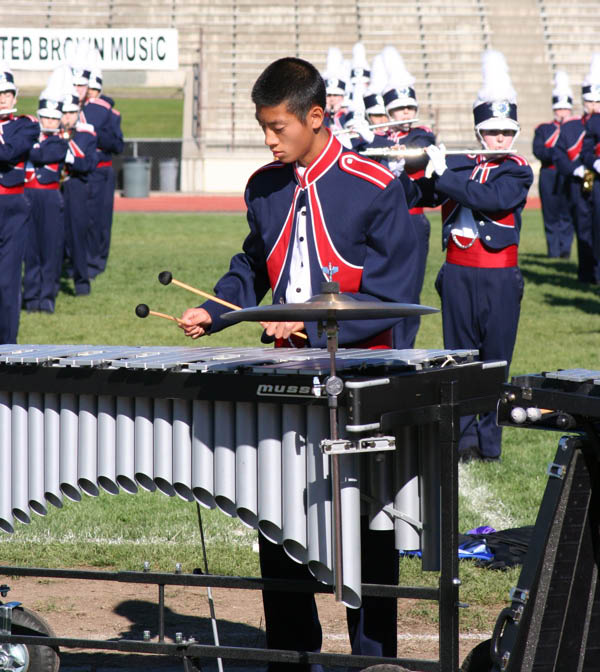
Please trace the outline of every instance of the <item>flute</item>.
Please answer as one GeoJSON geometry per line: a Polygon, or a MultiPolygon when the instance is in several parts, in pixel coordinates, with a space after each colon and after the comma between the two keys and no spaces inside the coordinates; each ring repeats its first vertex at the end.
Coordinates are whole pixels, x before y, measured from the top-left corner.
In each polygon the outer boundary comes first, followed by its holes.
{"type": "MultiPolygon", "coordinates": [[[[360,153],[361,155],[373,158],[397,158],[418,157],[425,154],[425,148],[408,148],[403,150],[383,147],[385,148],[368,148],[360,153]]],[[[492,156],[511,155],[517,153],[512,150],[467,149],[450,149],[445,151],[445,155],[479,155],[492,156]]]]}

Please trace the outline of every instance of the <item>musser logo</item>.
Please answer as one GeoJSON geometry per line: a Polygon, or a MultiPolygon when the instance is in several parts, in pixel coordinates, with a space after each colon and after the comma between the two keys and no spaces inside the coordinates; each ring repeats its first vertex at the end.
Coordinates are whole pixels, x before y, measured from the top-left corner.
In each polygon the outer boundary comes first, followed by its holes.
{"type": "Polygon", "coordinates": [[[308,385],[302,386],[296,385],[274,384],[260,384],[257,388],[256,396],[280,396],[303,397],[314,397],[312,386],[308,385]]]}

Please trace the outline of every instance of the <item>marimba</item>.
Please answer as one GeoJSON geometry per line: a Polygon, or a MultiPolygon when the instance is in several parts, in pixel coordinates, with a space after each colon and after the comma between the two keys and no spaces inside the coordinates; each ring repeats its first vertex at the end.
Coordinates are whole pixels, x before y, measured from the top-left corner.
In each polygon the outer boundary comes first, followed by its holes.
{"type": "MultiPolygon", "coordinates": [[[[63,497],[77,502],[85,495],[155,490],[225,512],[282,546],[295,561],[306,564],[319,581],[332,584],[330,460],[321,443],[329,434],[327,400],[322,388],[329,372],[328,352],[320,349],[83,346],[79,345],[0,345],[0,473],[7,475],[0,486],[0,528],[12,533],[15,520],[28,524],[32,512],[44,516],[49,504],[60,507],[63,497]]],[[[494,393],[504,376],[504,363],[478,363],[475,350],[341,350],[335,358],[346,388],[340,398],[340,437],[334,449],[341,451],[344,563],[343,601],[350,606],[360,606],[360,514],[368,512],[371,529],[395,529],[398,549],[423,551],[424,567],[438,569],[440,548],[439,457],[435,438],[425,447],[408,428],[421,409],[435,402],[441,381],[459,378],[465,399],[494,393]]]]}

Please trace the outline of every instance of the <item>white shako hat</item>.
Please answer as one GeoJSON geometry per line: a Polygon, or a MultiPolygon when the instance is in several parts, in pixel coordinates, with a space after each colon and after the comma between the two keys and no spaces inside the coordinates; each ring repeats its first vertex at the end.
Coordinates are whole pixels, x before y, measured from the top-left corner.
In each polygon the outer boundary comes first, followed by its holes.
{"type": "Polygon", "coordinates": [[[591,102],[600,102],[600,52],[595,52],[592,57],[589,70],[584,80],[582,87],[582,96],[584,101],[591,102]]]}
{"type": "Polygon", "coordinates": [[[14,75],[12,71],[9,67],[5,62],[0,62],[0,92],[4,92],[8,91],[13,92],[16,96],[17,92],[17,88],[14,81],[14,75]]]}
{"type": "Polygon", "coordinates": [[[71,68],[68,66],[63,69],[63,85],[62,92],[63,112],[78,112],[80,108],[80,100],[73,83],[73,77],[71,68]]]}
{"type": "Polygon", "coordinates": [[[80,40],[74,50],[70,48],[67,58],[67,62],[71,68],[73,85],[88,85],[89,81],[91,68],[89,63],[90,57],[90,49],[87,40],[80,40]]]}
{"type": "Polygon", "coordinates": [[[61,119],[63,110],[64,88],[64,66],[54,70],[51,74],[46,87],[40,94],[37,113],[37,117],[47,117],[57,119],[61,119]]]}
{"type": "Polygon", "coordinates": [[[366,114],[386,115],[386,111],[382,93],[387,81],[387,72],[382,54],[377,54],[373,59],[371,66],[371,75],[369,87],[365,93],[363,100],[366,114]]]}
{"type": "Polygon", "coordinates": [[[486,50],[482,56],[482,74],[483,84],[473,105],[473,111],[475,128],[479,137],[481,130],[513,130],[519,133],[520,127],[517,117],[516,93],[512,85],[506,61],[502,53],[494,50],[486,50]]]}
{"type": "Polygon", "coordinates": [[[102,90],[103,80],[101,67],[102,63],[101,55],[98,50],[94,48],[91,53],[89,61],[90,71],[88,87],[100,91],[102,90]]]}
{"type": "MultiPolygon", "coordinates": [[[[7,63],[0,61],[0,92],[12,92],[16,98],[18,91],[14,81],[14,75],[7,63]]],[[[5,117],[16,113],[17,109],[16,106],[9,109],[0,110],[0,116],[5,117]]]]}
{"type": "Polygon", "coordinates": [[[366,55],[366,50],[361,41],[354,44],[352,52],[352,61],[351,80],[352,84],[361,83],[366,86],[369,82],[371,77],[370,68],[366,55]]]}
{"type": "Polygon", "coordinates": [[[414,107],[418,108],[418,104],[414,87],[415,78],[407,69],[403,59],[396,48],[392,46],[386,46],[382,53],[383,58],[387,72],[388,80],[387,85],[383,92],[383,99],[388,113],[397,108],[402,107],[414,107]]]}
{"type": "Polygon", "coordinates": [[[322,76],[325,82],[327,95],[346,95],[347,86],[344,78],[343,57],[341,50],[337,47],[330,47],[328,51],[326,67],[325,71],[322,76]]]}
{"type": "Polygon", "coordinates": [[[569,79],[568,74],[564,71],[560,70],[555,72],[554,81],[554,87],[552,91],[552,109],[572,109],[573,105],[573,92],[569,84],[569,79]]]}

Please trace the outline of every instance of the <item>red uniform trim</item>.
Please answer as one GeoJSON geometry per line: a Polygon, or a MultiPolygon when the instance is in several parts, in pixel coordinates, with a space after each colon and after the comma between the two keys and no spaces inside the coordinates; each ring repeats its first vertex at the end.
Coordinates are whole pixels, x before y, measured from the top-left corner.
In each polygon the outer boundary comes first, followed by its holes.
{"type": "Polygon", "coordinates": [[[107,160],[109,161],[104,161],[100,162],[97,164],[97,168],[109,167],[112,166],[112,160],[107,160]]]}
{"type": "Polygon", "coordinates": [[[273,247],[267,256],[266,262],[268,274],[272,291],[274,292],[281,278],[281,274],[288,254],[290,250],[290,243],[293,220],[295,213],[298,196],[301,188],[297,186],[295,190],[292,203],[285,222],[273,247]]]}
{"type": "Polygon", "coordinates": [[[69,147],[74,155],[75,156],[79,158],[84,158],[85,154],[80,148],[74,141],[75,140],[70,140],[68,144],[69,144],[69,147]]]}
{"type": "Polygon", "coordinates": [[[30,189],[54,190],[58,190],[60,186],[58,181],[46,184],[43,184],[38,181],[37,177],[34,173],[28,180],[25,185],[25,188],[30,189]]]}
{"type": "MultiPolygon", "coordinates": [[[[501,268],[518,266],[518,248],[517,244],[508,246],[500,250],[493,250],[484,246],[480,239],[476,239],[473,245],[467,249],[463,249],[454,243],[452,238],[448,241],[446,261],[452,264],[463,266],[485,268],[501,268]]],[[[459,243],[466,245],[471,244],[471,239],[458,236],[457,239],[459,243]]]]}
{"type": "Polygon", "coordinates": [[[343,259],[336,249],[329,234],[323,215],[315,184],[309,186],[308,191],[313,231],[320,267],[331,265],[337,267],[336,279],[339,283],[342,292],[359,292],[362,275],[362,267],[354,265],[343,259]]]}
{"type": "Polygon", "coordinates": [[[353,153],[343,153],[339,160],[340,167],[346,172],[361,178],[383,189],[385,189],[391,181],[395,179],[393,174],[381,164],[353,153]]]}
{"type": "Polygon", "coordinates": [[[295,167],[296,179],[303,188],[318,180],[321,177],[334,165],[343,150],[341,143],[335,138],[329,129],[326,129],[329,136],[328,142],[319,156],[313,160],[306,170],[303,176],[300,176],[295,167]]]}
{"type": "Polygon", "coordinates": [[[112,109],[108,102],[100,98],[90,98],[87,102],[87,104],[95,104],[100,105],[108,109],[112,109]]]}
{"type": "Polygon", "coordinates": [[[582,149],[584,137],[587,131],[583,130],[578,139],[571,147],[567,149],[567,154],[570,160],[573,161],[577,159],[582,149]]]}
{"type": "Polygon", "coordinates": [[[550,148],[554,147],[557,141],[560,134],[560,126],[557,125],[557,127],[555,130],[549,137],[545,142],[544,144],[546,148],[550,148]]]}
{"type": "Polygon", "coordinates": [[[0,195],[7,195],[22,194],[24,191],[24,185],[20,184],[13,187],[6,187],[0,184],[0,195]]]}
{"type": "Polygon", "coordinates": [[[424,214],[424,208],[422,207],[417,207],[409,209],[409,214],[412,215],[417,215],[424,214]]]}

